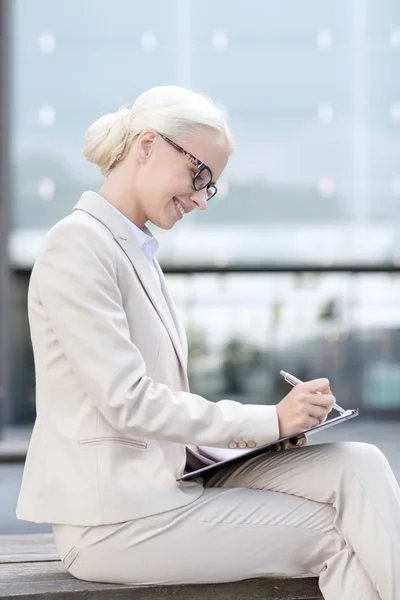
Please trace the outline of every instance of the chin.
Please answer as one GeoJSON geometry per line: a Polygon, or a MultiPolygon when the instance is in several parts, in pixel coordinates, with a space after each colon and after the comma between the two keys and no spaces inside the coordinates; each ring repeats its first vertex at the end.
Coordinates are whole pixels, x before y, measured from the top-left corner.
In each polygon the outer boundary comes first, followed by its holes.
{"type": "Polygon", "coordinates": [[[168,222],[170,223],[166,223],[163,227],[163,229],[167,230],[171,230],[177,223],[178,222],[168,222]]]}
{"type": "Polygon", "coordinates": [[[171,223],[167,224],[161,224],[157,226],[164,230],[170,230],[174,227],[175,223],[171,223]]]}
{"type": "Polygon", "coordinates": [[[167,220],[153,219],[148,219],[149,222],[155,226],[163,230],[169,230],[173,228],[175,224],[175,223],[172,222],[167,220]]]}

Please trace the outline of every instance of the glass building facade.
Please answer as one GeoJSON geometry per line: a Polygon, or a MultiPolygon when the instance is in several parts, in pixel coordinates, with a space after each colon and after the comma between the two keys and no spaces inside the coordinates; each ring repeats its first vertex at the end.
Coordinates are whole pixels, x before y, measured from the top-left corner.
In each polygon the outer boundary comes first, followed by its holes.
{"type": "MultiPolygon", "coordinates": [[[[238,147],[219,183],[219,193],[205,212],[195,211],[170,232],[154,230],[161,243],[158,258],[163,266],[189,268],[263,265],[285,268],[287,273],[169,276],[170,284],[188,328],[191,345],[191,376],[194,389],[215,398],[225,395],[262,402],[277,400],[282,389],[274,374],[289,364],[307,377],[325,372],[341,381],[343,404],[351,405],[357,392],[364,406],[375,410],[400,407],[399,343],[400,315],[399,305],[400,281],[397,272],[371,275],[290,273],[290,269],[351,265],[375,268],[398,266],[400,258],[400,3],[395,0],[284,0],[212,1],[174,0],[71,0],[66,4],[50,0],[14,0],[9,3],[9,100],[8,104],[10,193],[2,200],[9,205],[8,252],[11,268],[6,319],[8,325],[9,423],[30,423],[34,417],[34,373],[26,310],[26,296],[29,273],[45,231],[70,212],[84,189],[98,189],[101,180],[96,168],[85,161],[81,151],[85,129],[101,114],[132,103],[139,93],[154,85],[177,84],[200,90],[215,100],[226,113],[238,147]]],[[[5,284],[0,291],[5,304],[5,284]]]]}

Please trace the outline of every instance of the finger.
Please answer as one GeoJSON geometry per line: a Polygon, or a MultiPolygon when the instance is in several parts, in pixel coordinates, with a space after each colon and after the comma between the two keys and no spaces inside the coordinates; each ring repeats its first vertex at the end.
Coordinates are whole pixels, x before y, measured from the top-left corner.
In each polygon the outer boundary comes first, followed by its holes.
{"type": "Polygon", "coordinates": [[[319,423],[319,419],[327,416],[329,412],[329,409],[325,407],[316,405],[310,404],[306,409],[308,416],[312,417],[318,420],[319,423]]]}
{"type": "Polygon", "coordinates": [[[296,446],[302,447],[307,445],[309,440],[308,439],[306,435],[304,438],[302,438],[297,442],[296,446]]]}
{"type": "Polygon", "coordinates": [[[324,391],[321,391],[321,394],[326,394],[333,395],[332,392],[332,391],[329,385],[328,386],[324,391]]]}
{"type": "Polygon", "coordinates": [[[330,384],[328,378],[321,378],[302,383],[297,385],[296,388],[303,389],[303,390],[311,393],[315,393],[319,392],[323,394],[327,393],[330,388],[330,384]]]}
{"type": "Polygon", "coordinates": [[[295,444],[292,442],[286,442],[284,450],[292,450],[294,448],[301,448],[299,447],[304,445],[300,442],[295,444]]]}
{"type": "Polygon", "coordinates": [[[305,425],[304,429],[309,429],[319,424],[319,419],[309,415],[306,421],[306,427],[305,425]]]}
{"type": "Polygon", "coordinates": [[[307,445],[308,441],[308,438],[304,435],[293,438],[283,443],[282,450],[294,449],[307,445]]]}
{"type": "Polygon", "coordinates": [[[308,394],[305,399],[313,405],[325,407],[330,410],[333,406],[333,405],[336,401],[336,397],[330,394],[319,395],[315,394],[308,394]]]}
{"type": "Polygon", "coordinates": [[[296,447],[300,447],[307,444],[308,443],[308,439],[306,435],[300,435],[302,436],[297,436],[289,440],[292,446],[296,447]]]}

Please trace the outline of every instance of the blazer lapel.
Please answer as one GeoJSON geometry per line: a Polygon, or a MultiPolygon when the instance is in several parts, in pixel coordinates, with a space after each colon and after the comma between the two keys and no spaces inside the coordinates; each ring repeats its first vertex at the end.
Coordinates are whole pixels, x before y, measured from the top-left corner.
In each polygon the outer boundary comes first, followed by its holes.
{"type": "Polygon", "coordinates": [[[176,308],[174,301],[169,292],[163,272],[156,258],[154,258],[154,264],[160,279],[163,295],[168,306],[168,308],[171,314],[180,339],[182,349],[183,349],[185,361],[185,368],[187,368],[187,355],[188,349],[186,332],[185,331],[184,326],[176,308]]]}
{"type": "MultiPolygon", "coordinates": [[[[107,227],[120,247],[129,259],[148,297],[168,332],[181,365],[185,380],[187,384],[186,363],[177,328],[166,300],[152,273],[151,268],[128,226],[109,204],[98,195],[92,192],[85,192],[75,207],[75,210],[80,210],[89,214],[107,227]]],[[[164,277],[161,278],[163,289],[166,289],[164,277]]],[[[158,265],[158,270],[159,275],[161,270],[158,265]]]]}

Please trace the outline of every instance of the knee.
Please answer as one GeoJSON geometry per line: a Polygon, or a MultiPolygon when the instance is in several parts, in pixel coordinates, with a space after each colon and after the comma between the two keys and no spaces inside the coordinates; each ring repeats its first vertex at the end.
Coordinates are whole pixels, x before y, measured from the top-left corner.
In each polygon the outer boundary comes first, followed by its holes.
{"type": "Polygon", "coordinates": [[[344,442],[337,445],[337,450],[343,465],[358,475],[363,474],[370,476],[372,472],[375,474],[377,470],[384,472],[390,466],[385,456],[378,447],[372,444],[359,442],[344,442]]]}
{"type": "Polygon", "coordinates": [[[386,461],[386,457],[378,447],[372,444],[363,442],[344,442],[340,444],[342,447],[342,451],[348,460],[352,462],[359,460],[366,461],[374,461],[372,462],[381,461],[379,462],[386,461]]]}

